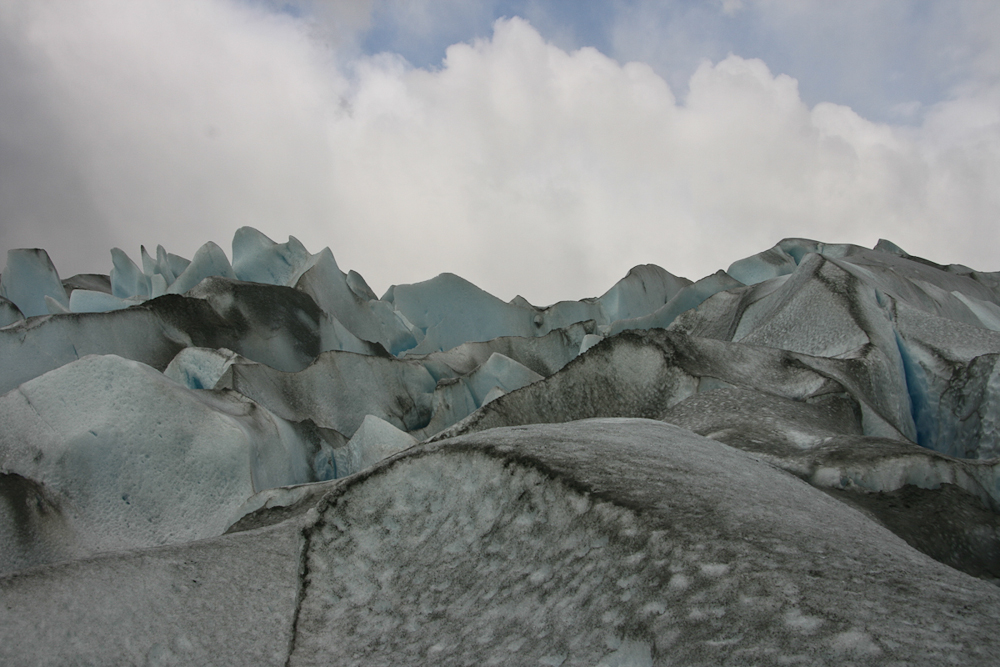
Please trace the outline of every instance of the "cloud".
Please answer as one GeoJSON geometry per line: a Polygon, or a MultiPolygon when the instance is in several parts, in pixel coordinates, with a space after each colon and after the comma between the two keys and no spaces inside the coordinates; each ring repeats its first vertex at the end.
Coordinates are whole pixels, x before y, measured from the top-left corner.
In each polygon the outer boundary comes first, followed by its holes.
{"type": "MultiPolygon", "coordinates": [[[[947,137],[944,117],[921,131],[900,130],[865,120],[846,107],[826,103],[810,108],[801,101],[796,80],[771,73],[763,62],[731,56],[715,64],[703,63],[693,75],[683,104],[651,67],[637,63],[622,65],[589,48],[567,53],[545,42],[525,21],[498,21],[493,39],[452,46],[440,71],[409,69],[402,62],[374,61],[358,72],[352,113],[336,124],[354,169],[337,182],[337,200],[351,206],[349,216],[404,242],[391,248],[368,247],[365,263],[376,262],[375,253],[398,253],[399,266],[406,266],[406,250],[428,241],[441,253],[434,261],[510,297],[512,290],[495,288],[497,278],[539,300],[599,293],[633,264],[650,261],[695,278],[788,235],[873,244],[882,235],[943,260],[973,258],[975,239],[997,239],[987,212],[998,210],[988,185],[989,165],[997,163],[997,141],[989,135],[988,123],[971,137],[947,137]],[[948,229],[968,230],[960,247],[948,229]]],[[[988,269],[992,257],[984,252],[974,258],[988,269]]]]}
{"type": "Polygon", "coordinates": [[[220,0],[186,0],[126,3],[96,0],[85,3],[6,3],[0,18],[0,46],[16,65],[4,68],[0,85],[0,169],[3,175],[0,221],[3,245],[44,245],[54,252],[59,267],[102,269],[105,263],[83,267],[72,255],[99,250],[106,259],[109,240],[136,252],[138,243],[164,243],[188,254],[208,238],[225,243],[240,223],[295,227],[301,221],[317,223],[332,213],[323,191],[329,178],[330,154],[326,131],[346,83],[295,19],[220,0]]]}
{"type": "Polygon", "coordinates": [[[731,56],[697,65],[681,96],[649,64],[615,61],[591,48],[567,51],[548,42],[524,19],[498,20],[490,37],[452,45],[438,68],[416,68],[391,52],[345,61],[315,38],[315,25],[293,13],[219,0],[124,3],[108,1],[80,6],[17,2],[0,14],[0,92],[0,124],[0,243],[48,247],[62,273],[108,269],[107,246],[118,244],[134,255],[140,242],[188,255],[204,240],[226,245],[237,227],[249,223],[280,241],[292,233],[314,251],[329,244],[343,267],[360,271],[377,290],[452,270],[508,300],[518,292],[538,303],[600,294],[635,264],[650,262],[695,279],[792,235],[873,245],[880,235],[933,259],[995,270],[1000,152],[995,97],[988,86],[925,109],[923,124],[897,127],[868,121],[844,105],[803,103],[796,79],[772,72],[763,61],[731,56]],[[86,243],[91,236],[99,240],[99,256],[86,243]]]}
{"type": "Polygon", "coordinates": [[[896,2],[829,2],[825,0],[741,0],[738,5],[727,2],[623,2],[620,10],[609,24],[612,46],[608,53],[621,61],[637,59],[648,63],[682,95],[690,76],[703,58],[717,62],[730,53],[766,61],[772,70],[798,78],[802,97],[810,106],[825,101],[847,105],[870,119],[919,124],[920,115],[900,116],[900,110],[934,104],[953,95],[956,84],[967,85],[996,75],[1000,67],[1000,39],[1000,4],[975,0],[956,0],[946,3],[929,3],[918,0],[900,0],[896,2]]]}

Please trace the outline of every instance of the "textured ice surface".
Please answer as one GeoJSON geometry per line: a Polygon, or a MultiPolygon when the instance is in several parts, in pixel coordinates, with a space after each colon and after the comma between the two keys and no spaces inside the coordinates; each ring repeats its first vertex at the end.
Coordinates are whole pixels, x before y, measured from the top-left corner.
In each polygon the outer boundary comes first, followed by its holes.
{"type": "Polygon", "coordinates": [[[0,580],[0,663],[12,666],[105,665],[283,665],[293,628],[302,537],[294,525],[208,541],[105,556],[39,568],[0,580]]]}
{"type": "Polygon", "coordinates": [[[554,422],[605,416],[624,416],[659,418],[670,408],[700,391],[728,385],[737,385],[799,400],[843,392],[843,386],[823,374],[815,372],[788,352],[704,339],[693,339],[678,333],[653,330],[646,332],[628,332],[599,343],[554,375],[500,398],[456,426],[453,432],[458,433],[517,424],[554,422]]]}
{"type": "MultiPolygon", "coordinates": [[[[942,611],[966,604],[951,586],[962,579],[826,496],[739,453],[675,428],[651,422],[611,420],[488,432],[413,453],[356,484],[337,488],[311,532],[304,593],[290,664],[314,664],[344,644],[343,664],[373,665],[430,661],[460,664],[541,664],[558,656],[567,664],[608,664],[619,650],[656,664],[782,663],[841,664],[846,660],[892,659],[932,664],[954,650],[973,662],[987,663],[991,638],[963,636],[976,622],[942,623],[942,611]],[[954,582],[912,607],[904,580],[945,581],[954,582]],[[878,560],[877,568],[858,568],[867,553],[878,560]],[[948,648],[924,642],[941,640],[947,634],[948,648]]],[[[983,614],[1000,602],[1000,591],[982,589],[983,614]]]]}
{"type": "Polygon", "coordinates": [[[519,296],[507,304],[452,274],[375,295],[360,274],[342,271],[328,248],[312,255],[293,237],[281,244],[245,227],[234,237],[232,266],[221,248],[207,243],[192,260],[140,248],[139,264],[114,250],[110,275],[88,274],[61,281],[42,251],[19,251],[0,276],[0,288],[41,305],[30,313],[0,296],[0,572],[0,662],[7,664],[941,664],[994,664],[997,650],[1000,546],[1000,275],[915,258],[885,241],[874,250],[793,238],[694,283],[651,265],[637,267],[600,297],[536,307],[519,296]]]}
{"type": "Polygon", "coordinates": [[[0,654],[5,664],[153,662],[298,665],[499,664],[585,665],[608,664],[995,664],[1000,591],[919,553],[855,509],[750,456],[677,427],[651,421],[614,419],[497,430],[412,449],[362,475],[342,481],[270,492],[248,526],[264,526],[198,543],[56,565],[0,579],[4,605],[0,605],[0,654]]]}

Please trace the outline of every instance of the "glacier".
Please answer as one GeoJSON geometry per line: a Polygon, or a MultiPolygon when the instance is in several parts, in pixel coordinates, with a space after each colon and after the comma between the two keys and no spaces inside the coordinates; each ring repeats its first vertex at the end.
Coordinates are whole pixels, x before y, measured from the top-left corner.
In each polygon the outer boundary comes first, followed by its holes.
{"type": "Polygon", "coordinates": [[[921,259],[882,239],[874,248],[790,238],[700,280],[678,277],[655,265],[636,266],[601,296],[539,307],[518,296],[507,303],[452,273],[375,294],[360,274],[342,270],[329,247],[313,255],[294,236],[281,244],[246,226],[235,233],[230,254],[208,242],[189,260],[166,251],[112,252],[109,273],[62,277],[43,249],[10,250],[0,283],[0,656],[2,664],[532,664],[565,665],[768,664],[995,664],[1000,635],[1000,274],[921,259]]]}

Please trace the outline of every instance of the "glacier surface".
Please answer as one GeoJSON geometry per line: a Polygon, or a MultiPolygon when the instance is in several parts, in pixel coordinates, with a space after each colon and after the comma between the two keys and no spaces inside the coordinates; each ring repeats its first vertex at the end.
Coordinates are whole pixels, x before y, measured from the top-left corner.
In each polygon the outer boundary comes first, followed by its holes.
{"type": "Polygon", "coordinates": [[[1000,275],[913,257],[888,240],[873,249],[792,238],[695,282],[650,265],[636,267],[600,297],[537,307],[519,296],[507,303],[451,273],[376,295],[358,273],[342,271],[329,248],[312,255],[294,236],[283,244],[247,227],[236,232],[231,255],[209,242],[190,261],[159,248],[134,260],[114,248],[109,273],[61,277],[43,249],[10,250],[0,280],[0,656],[2,664],[533,664],[566,665],[755,664],[995,664],[1000,637],[1000,275]]]}

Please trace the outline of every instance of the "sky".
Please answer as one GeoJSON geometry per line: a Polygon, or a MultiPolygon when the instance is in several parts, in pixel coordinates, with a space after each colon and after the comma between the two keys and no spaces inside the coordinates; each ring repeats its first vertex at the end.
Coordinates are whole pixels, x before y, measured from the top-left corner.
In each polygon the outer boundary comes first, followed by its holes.
{"type": "Polygon", "coordinates": [[[600,295],[637,264],[651,263],[695,280],[791,236],[871,246],[884,237],[919,257],[1000,271],[1000,3],[992,0],[673,0],[653,1],[323,0],[0,0],[0,261],[10,247],[45,247],[62,276],[111,270],[110,247],[120,247],[138,262],[140,244],[189,257],[208,240],[229,251],[235,229],[250,224],[280,243],[293,234],[313,253],[330,246],[342,269],[359,271],[376,292],[452,271],[507,301],[518,294],[537,304],[600,295]]]}

